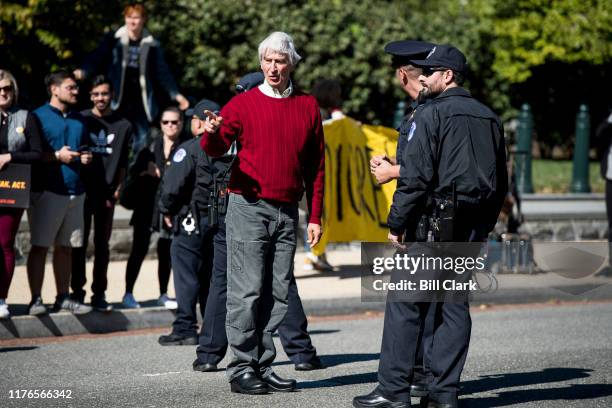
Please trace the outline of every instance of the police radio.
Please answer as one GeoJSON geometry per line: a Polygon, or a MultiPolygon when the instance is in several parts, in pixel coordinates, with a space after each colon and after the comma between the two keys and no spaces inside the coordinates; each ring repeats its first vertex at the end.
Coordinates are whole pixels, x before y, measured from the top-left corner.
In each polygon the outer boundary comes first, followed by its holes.
{"type": "Polygon", "coordinates": [[[451,199],[445,198],[439,198],[441,199],[434,198],[434,205],[433,240],[437,242],[452,242],[454,238],[454,227],[457,204],[456,184],[454,180],[451,184],[452,194],[451,199]]]}
{"type": "Polygon", "coordinates": [[[208,225],[212,227],[217,225],[218,223],[219,210],[218,205],[218,195],[217,182],[215,177],[213,177],[213,189],[209,192],[208,207],[208,225]]]}
{"type": "Polygon", "coordinates": [[[452,242],[454,239],[455,219],[457,206],[457,199],[456,184],[453,180],[451,184],[452,194],[451,199],[434,197],[430,201],[428,198],[427,214],[421,216],[416,231],[416,241],[421,242],[452,242]]]}
{"type": "MultiPolygon", "coordinates": [[[[208,225],[212,227],[217,225],[219,220],[219,214],[225,214],[227,209],[227,200],[228,196],[227,191],[227,186],[225,182],[217,183],[217,177],[213,177],[213,187],[209,194],[208,205],[207,204],[208,212],[208,225]]],[[[228,168],[221,177],[222,182],[227,175],[228,171],[233,163],[233,159],[228,168]]]]}

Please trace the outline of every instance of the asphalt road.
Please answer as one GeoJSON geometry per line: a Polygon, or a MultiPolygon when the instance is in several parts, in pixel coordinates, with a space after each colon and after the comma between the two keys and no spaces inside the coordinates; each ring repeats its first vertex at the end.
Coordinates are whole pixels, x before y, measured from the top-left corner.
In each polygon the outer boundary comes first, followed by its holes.
{"type": "MultiPolygon", "coordinates": [[[[375,385],[383,317],[378,315],[360,318],[320,320],[311,324],[313,339],[328,369],[307,373],[295,372],[283,352],[279,351],[276,370],[280,375],[298,378],[300,392],[252,396],[231,394],[223,372],[199,373],[190,370],[195,355],[193,347],[162,347],[157,344],[158,333],[131,335],[106,335],[55,342],[43,341],[0,344],[0,407],[53,406],[91,407],[350,407],[352,396],[369,392],[375,385]],[[24,399],[8,398],[18,390],[70,390],[72,399],[24,399]]],[[[473,313],[472,343],[463,378],[462,407],[612,407],[612,303],[574,305],[503,307],[473,313]]]]}

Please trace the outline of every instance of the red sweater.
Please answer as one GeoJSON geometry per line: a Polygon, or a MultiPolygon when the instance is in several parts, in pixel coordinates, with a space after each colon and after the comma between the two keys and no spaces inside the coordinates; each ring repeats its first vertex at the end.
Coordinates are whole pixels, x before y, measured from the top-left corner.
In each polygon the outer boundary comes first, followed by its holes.
{"type": "Polygon", "coordinates": [[[220,113],[224,121],[216,134],[205,133],[201,140],[201,147],[212,157],[222,156],[236,139],[238,143],[238,155],[232,170],[229,188],[232,192],[247,196],[284,203],[297,204],[305,191],[307,196],[310,223],[320,224],[323,205],[325,158],[323,132],[319,107],[314,97],[297,91],[287,98],[275,98],[264,95],[257,87],[247,92],[237,95],[224,106],[220,113]]]}

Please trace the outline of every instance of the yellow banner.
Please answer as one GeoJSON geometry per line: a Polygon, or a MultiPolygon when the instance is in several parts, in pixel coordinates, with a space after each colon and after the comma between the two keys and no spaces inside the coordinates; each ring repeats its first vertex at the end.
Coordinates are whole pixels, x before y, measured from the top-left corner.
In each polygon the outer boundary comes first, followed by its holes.
{"type": "Polygon", "coordinates": [[[369,160],[373,155],[385,154],[390,157],[395,155],[398,134],[396,130],[380,126],[362,125],[349,117],[324,123],[325,145],[325,197],[324,212],[322,224],[324,233],[321,241],[314,250],[315,254],[323,252],[327,242],[347,242],[355,240],[362,241],[385,242],[387,237],[386,221],[396,184],[395,180],[382,186],[378,184],[369,169],[369,160]]]}

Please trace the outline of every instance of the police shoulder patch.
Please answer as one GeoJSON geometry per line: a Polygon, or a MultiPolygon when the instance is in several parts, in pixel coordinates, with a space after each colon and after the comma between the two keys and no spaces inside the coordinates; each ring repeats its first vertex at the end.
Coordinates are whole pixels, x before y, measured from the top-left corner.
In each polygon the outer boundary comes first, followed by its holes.
{"type": "Polygon", "coordinates": [[[416,122],[413,122],[411,125],[408,136],[408,141],[410,141],[414,135],[414,134],[416,130],[416,126],[417,128],[416,122]]]}
{"type": "Polygon", "coordinates": [[[183,148],[179,148],[175,153],[173,157],[173,161],[177,163],[179,163],[185,158],[187,153],[185,149],[183,148]]]}

